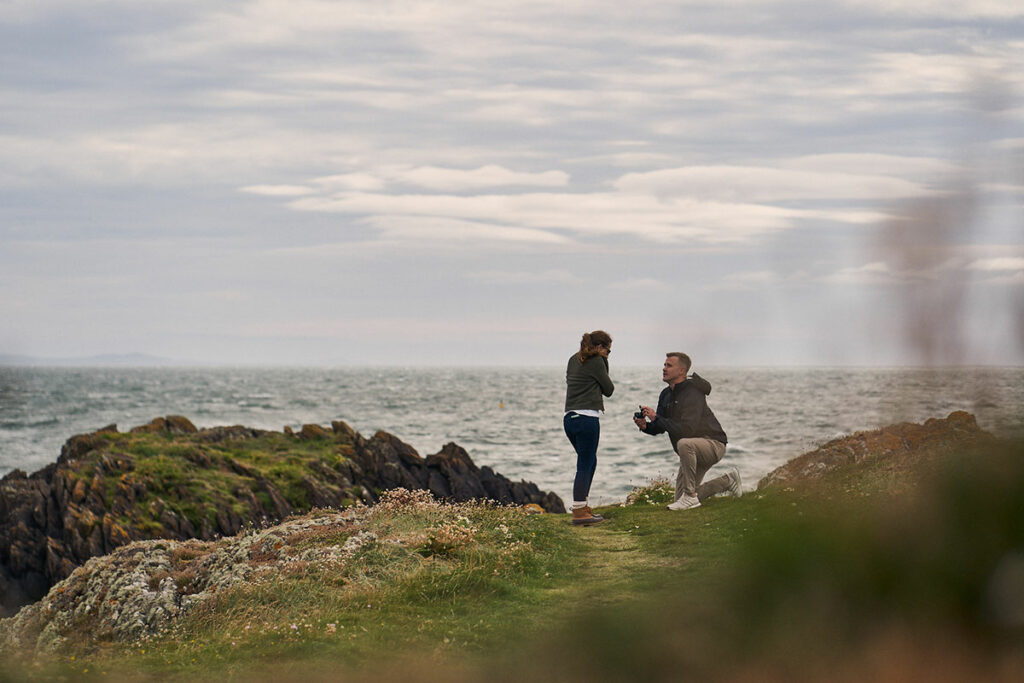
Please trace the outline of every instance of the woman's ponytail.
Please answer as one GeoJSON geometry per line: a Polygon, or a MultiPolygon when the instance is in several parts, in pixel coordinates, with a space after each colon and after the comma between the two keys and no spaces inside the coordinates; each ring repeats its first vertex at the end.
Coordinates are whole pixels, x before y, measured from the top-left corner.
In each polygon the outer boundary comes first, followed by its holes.
{"type": "Polygon", "coordinates": [[[608,333],[602,330],[594,330],[596,331],[582,334],[578,356],[581,364],[591,357],[599,354],[598,347],[607,347],[611,345],[612,339],[608,333]]]}

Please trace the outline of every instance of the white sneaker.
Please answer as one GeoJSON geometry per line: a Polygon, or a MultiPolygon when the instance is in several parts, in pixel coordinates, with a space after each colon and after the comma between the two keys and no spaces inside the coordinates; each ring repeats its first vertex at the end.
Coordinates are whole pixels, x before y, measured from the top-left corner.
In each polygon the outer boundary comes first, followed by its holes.
{"type": "Polygon", "coordinates": [[[699,507],[701,504],[698,498],[695,496],[682,495],[678,500],[673,503],[668,505],[667,508],[674,511],[689,509],[699,507]]]}
{"type": "Polygon", "coordinates": [[[729,494],[735,497],[742,497],[742,485],[739,472],[737,468],[733,467],[730,472],[731,483],[728,489],[729,494]]]}

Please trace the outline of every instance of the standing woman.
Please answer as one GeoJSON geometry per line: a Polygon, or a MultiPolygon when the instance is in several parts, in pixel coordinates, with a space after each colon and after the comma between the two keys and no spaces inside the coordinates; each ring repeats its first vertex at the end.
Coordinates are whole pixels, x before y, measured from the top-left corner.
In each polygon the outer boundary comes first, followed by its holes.
{"type": "Polygon", "coordinates": [[[603,517],[594,514],[588,504],[588,497],[596,466],[596,457],[600,433],[600,417],[604,409],[603,396],[612,396],[614,386],[609,376],[608,356],[611,349],[612,339],[608,333],[598,330],[582,335],[579,352],[572,355],[568,362],[566,373],[567,390],[563,423],[566,435],[577,453],[577,464],[573,489],[572,520],[573,525],[590,525],[604,521],[603,517]]]}

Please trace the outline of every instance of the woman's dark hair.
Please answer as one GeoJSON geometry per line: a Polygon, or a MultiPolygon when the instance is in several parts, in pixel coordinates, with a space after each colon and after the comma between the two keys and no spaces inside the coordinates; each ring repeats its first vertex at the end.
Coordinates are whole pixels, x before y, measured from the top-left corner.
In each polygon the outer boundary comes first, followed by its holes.
{"type": "Polygon", "coordinates": [[[580,349],[578,355],[580,362],[584,362],[589,358],[598,354],[598,347],[609,347],[612,342],[611,336],[606,332],[602,330],[596,330],[591,332],[583,334],[580,344],[580,349]]]}

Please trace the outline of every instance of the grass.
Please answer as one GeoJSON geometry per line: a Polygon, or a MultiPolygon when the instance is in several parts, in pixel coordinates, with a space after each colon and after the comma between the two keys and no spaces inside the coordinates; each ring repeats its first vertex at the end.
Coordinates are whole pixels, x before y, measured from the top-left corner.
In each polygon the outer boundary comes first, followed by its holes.
{"type": "MultiPolygon", "coordinates": [[[[631,504],[600,509],[608,523],[573,529],[563,515],[527,515],[518,510],[475,505],[433,506],[414,499],[390,501],[365,524],[379,541],[361,547],[354,561],[336,570],[301,565],[217,594],[162,637],[143,642],[94,646],[9,670],[28,677],[90,676],[100,671],[119,679],[334,680],[684,680],[1019,680],[1024,664],[1024,443],[1000,444],[977,452],[945,454],[900,464],[870,459],[834,471],[823,482],[708,501],[695,511],[667,512],[667,484],[659,481],[631,495],[631,504]]],[[[315,528],[287,539],[293,552],[349,542],[356,529],[315,528]]]]}
{"type": "MultiPolygon", "coordinates": [[[[82,479],[88,491],[93,489],[95,474],[101,474],[98,495],[106,509],[111,509],[125,489],[138,485],[122,523],[149,535],[160,529],[159,510],[167,508],[199,529],[204,521],[215,522],[218,513],[230,508],[241,518],[251,518],[255,514],[237,494],[238,489],[250,490],[264,510],[275,509],[270,496],[250,477],[239,473],[230,464],[236,462],[276,486],[285,500],[297,510],[309,510],[311,505],[303,477],[309,477],[313,463],[332,469],[353,453],[347,436],[327,433],[323,438],[301,438],[271,431],[254,438],[207,442],[192,435],[164,433],[109,433],[94,434],[93,449],[73,463],[70,473],[72,484],[82,479]]],[[[354,491],[347,499],[357,499],[354,491]]]]}

